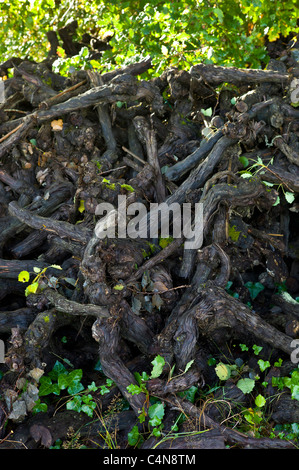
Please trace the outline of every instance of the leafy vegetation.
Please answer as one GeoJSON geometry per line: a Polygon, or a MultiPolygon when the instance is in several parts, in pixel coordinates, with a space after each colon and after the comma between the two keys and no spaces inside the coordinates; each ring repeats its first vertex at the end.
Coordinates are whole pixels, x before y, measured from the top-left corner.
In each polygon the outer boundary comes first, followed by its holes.
{"type": "MultiPolygon", "coordinates": [[[[284,439],[291,439],[298,440],[298,427],[296,422],[289,425],[272,427],[269,421],[267,410],[271,405],[271,402],[275,397],[267,395],[261,392],[268,384],[263,375],[271,366],[270,361],[260,358],[257,362],[259,369],[259,374],[247,365],[241,358],[237,358],[233,364],[220,362],[215,366],[215,372],[221,383],[225,383],[229,379],[234,380],[236,387],[240,389],[243,393],[250,396],[252,405],[248,407],[239,406],[239,413],[232,417],[232,422],[237,419],[238,430],[248,433],[249,432],[257,438],[267,436],[272,438],[277,437],[284,439]]],[[[288,376],[272,377],[271,384],[274,388],[277,388],[277,395],[288,389],[291,391],[292,399],[299,400],[299,369],[295,366],[288,376]]],[[[251,347],[255,356],[259,356],[263,348],[255,344],[251,347]]],[[[246,352],[251,349],[245,344],[239,344],[241,351],[246,352]]],[[[272,364],[279,369],[282,366],[283,360],[280,359],[272,364]]],[[[210,362],[211,366],[215,364],[215,360],[210,362]]]]}
{"type": "Polygon", "coordinates": [[[0,2],[1,13],[0,18],[0,56],[2,61],[13,56],[26,57],[37,60],[43,60],[49,48],[46,34],[50,30],[57,31],[71,21],[77,20],[78,26],[74,39],[80,41],[84,32],[102,39],[113,36],[110,41],[111,49],[105,51],[100,59],[88,61],[88,48],[83,45],[79,55],[67,58],[61,46],[58,50],[60,56],[54,64],[54,68],[66,74],[70,66],[74,68],[96,68],[102,72],[140,60],[148,55],[152,57],[153,68],[150,73],[157,76],[167,66],[187,67],[199,61],[244,67],[261,67],[261,63],[267,64],[268,59],[264,40],[273,41],[282,36],[298,32],[297,21],[299,10],[296,0],[288,0],[284,2],[269,2],[265,0],[243,1],[225,0],[186,0],[162,2],[155,0],[149,2],[145,0],[117,1],[104,2],[103,0],[20,0],[12,2],[0,2]]]}
{"type": "Polygon", "coordinates": [[[60,361],[56,361],[52,370],[46,375],[41,376],[39,380],[39,398],[33,410],[35,412],[46,412],[48,407],[46,403],[42,403],[40,398],[53,394],[59,396],[62,391],[66,390],[68,394],[66,397],[66,409],[78,412],[82,412],[91,417],[97,405],[90,392],[94,392],[98,391],[102,395],[110,392],[109,387],[113,386],[113,381],[110,379],[106,379],[106,385],[102,385],[98,387],[93,382],[85,388],[81,381],[83,373],[82,369],[67,370],[65,366],[60,361]]]}

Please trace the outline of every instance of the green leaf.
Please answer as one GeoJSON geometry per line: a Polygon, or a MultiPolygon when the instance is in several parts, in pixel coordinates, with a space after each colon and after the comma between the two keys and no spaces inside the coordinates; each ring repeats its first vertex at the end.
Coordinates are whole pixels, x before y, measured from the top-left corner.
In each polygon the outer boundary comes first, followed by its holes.
{"type": "Polygon", "coordinates": [[[54,365],[52,369],[53,370],[49,372],[48,376],[53,380],[57,380],[59,375],[63,373],[67,373],[67,371],[65,367],[61,362],[57,360],[54,365]]]}
{"type": "Polygon", "coordinates": [[[18,276],[18,281],[21,282],[26,283],[24,282],[29,282],[30,278],[30,275],[28,271],[21,271],[18,276]]]}
{"type": "Polygon", "coordinates": [[[114,286],[113,289],[119,291],[123,290],[124,289],[124,285],[120,284],[118,284],[114,286]]]}
{"type": "Polygon", "coordinates": [[[291,387],[291,393],[292,399],[294,399],[298,401],[299,401],[299,385],[293,385],[295,386],[291,387]]]}
{"type": "Polygon", "coordinates": [[[51,378],[47,376],[42,376],[39,381],[39,397],[49,395],[53,390],[53,386],[51,378]]]}
{"type": "Polygon", "coordinates": [[[62,390],[66,389],[69,385],[69,378],[67,374],[60,374],[58,378],[58,386],[60,390],[62,390]]]}
{"type": "Polygon", "coordinates": [[[266,399],[260,394],[256,397],[255,402],[256,406],[260,407],[260,408],[264,406],[266,402],[266,399]]]}
{"type": "Polygon", "coordinates": [[[171,243],[172,243],[173,239],[173,237],[169,237],[167,238],[160,238],[159,241],[159,245],[161,248],[165,248],[167,246],[171,243]]]}
{"type": "Polygon", "coordinates": [[[81,411],[82,401],[82,397],[79,395],[75,396],[74,395],[73,399],[67,402],[66,407],[69,410],[80,412],[81,411]]]}
{"type": "Polygon", "coordinates": [[[78,210],[81,214],[82,213],[85,211],[85,202],[82,198],[79,203],[78,210]]]}
{"type": "Polygon", "coordinates": [[[46,403],[41,403],[39,398],[35,403],[35,404],[32,410],[35,413],[42,412],[46,412],[48,409],[48,407],[46,403]]]}
{"type": "Polygon", "coordinates": [[[177,392],[177,395],[193,403],[195,402],[195,397],[198,390],[198,387],[194,386],[191,386],[189,389],[181,392],[177,392]]]}
{"type": "Polygon", "coordinates": [[[62,270],[62,267],[60,265],[52,264],[54,265],[50,265],[49,267],[54,268],[60,270],[62,270]]]}
{"type": "Polygon", "coordinates": [[[285,196],[286,201],[287,201],[290,205],[293,201],[294,203],[295,197],[294,193],[286,191],[284,194],[285,196]]]}
{"type": "Polygon", "coordinates": [[[204,116],[208,116],[208,117],[212,116],[213,112],[212,108],[210,107],[211,108],[203,109],[200,110],[201,112],[204,116]]]}
{"type": "Polygon", "coordinates": [[[216,375],[218,376],[220,380],[226,380],[230,378],[231,374],[231,369],[229,365],[222,363],[218,363],[218,364],[215,368],[216,375]]]}
{"type": "Polygon", "coordinates": [[[264,285],[259,282],[255,282],[248,281],[250,282],[245,283],[245,288],[246,286],[249,291],[250,295],[253,301],[256,297],[257,297],[259,293],[265,289],[264,285]]]}
{"type": "Polygon", "coordinates": [[[223,22],[224,15],[223,12],[220,8],[216,7],[218,8],[213,8],[213,11],[214,13],[217,17],[220,23],[224,23],[223,22]]]}
{"type": "Polygon", "coordinates": [[[29,294],[35,294],[37,292],[39,285],[39,283],[37,282],[35,282],[31,284],[25,289],[25,294],[26,298],[29,294]]]}
{"type": "Polygon", "coordinates": [[[156,428],[154,428],[152,432],[155,437],[159,437],[161,436],[161,432],[160,429],[156,428]]]}
{"type": "Polygon", "coordinates": [[[75,380],[67,389],[68,393],[71,395],[75,395],[79,393],[84,390],[84,387],[81,382],[76,382],[75,380]]]}
{"type": "Polygon", "coordinates": [[[165,410],[164,409],[164,404],[162,403],[157,403],[155,404],[150,406],[148,410],[148,414],[150,419],[149,422],[152,426],[159,426],[161,423],[163,419],[165,410]]]}
{"type": "Polygon", "coordinates": [[[134,192],[134,188],[130,185],[126,184],[121,184],[121,188],[125,189],[130,192],[134,192]]]}
{"type": "Polygon", "coordinates": [[[263,347],[259,346],[258,346],[254,344],[252,347],[253,350],[255,355],[260,355],[258,354],[262,351],[263,347]]]}
{"type": "Polygon", "coordinates": [[[150,378],[156,378],[160,376],[163,370],[164,364],[165,366],[165,359],[159,355],[157,355],[153,361],[151,363],[153,366],[152,372],[150,378]]]}
{"type": "Polygon", "coordinates": [[[253,389],[255,385],[255,380],[248,378],[244,378],[246,379],[241,379],[237,382],[236,386],[245,394],[250,393],[253,389]]]}
{"type": "Polygon", "coordinates": [[[273,203],[273,207],[278,205],[280,202],[280,198],[278,195],[277,198],[274,204],[273,203]]]}
{"type": "Polygon", "coordinates": [[[133,395],[137,394],[142,393],[142,388],[139,386],[134,384],[130,384],[130,385],[126,387],[128,391],[131,395],[133,395]]]}
{"type": "Polygon", "coordinates": [[[188,362],[185,368],[184,373],[186,373],[192,365],[194,361],[195,360],[192,360],[188,362]]]}
{"type": "Polygon", "coordinates": [[[87,386],[89,387],[87,387],[89,391],[97,391],[98,389],[98,388],[95,383],[94,381],[89,385],[87,386]]]}
{"type": "Polygon", "coordinates": [[[135,425],[128,434],[128,444],[131,446],[136,446],[138,443],[142,438],[142,437],[138,429],[138,427],[139,426],[135,425]]]}
{"type": "Polygon", "coordinates": [[[269,366],[270,368],[270,363],[269,361],[265,361],[261,359],[257,361],[259,362],[258,363],[261,371],[264,372],[269,366]]]}
{"type": "Polygon", "coordinates": [[[241,162],[244,168],[245,168],[249,165],[249,161],[246,157],[242,156],[240,157],[239,158],[240,164],[241,162]]]}

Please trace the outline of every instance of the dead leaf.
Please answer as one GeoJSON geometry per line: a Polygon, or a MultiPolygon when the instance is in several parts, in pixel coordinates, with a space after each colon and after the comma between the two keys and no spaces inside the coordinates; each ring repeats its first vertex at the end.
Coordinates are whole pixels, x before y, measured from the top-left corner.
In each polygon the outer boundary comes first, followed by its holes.
{"type": "Polygon", "coordinates": [[[63,128],[63,120],[61,119],[57,120],[53,120],[51,123],[51,124],[53,131],[61,131],[63,128]]]}
{"type": "Polygon", "coordinates": [[[30,427],[30,433],[31,437],[36,441],[34,442],[39,442],[40,440],[41,445],[49,449],[53,442],[53,439],[49,429],[44,426],[36,424],[30,427]]]}

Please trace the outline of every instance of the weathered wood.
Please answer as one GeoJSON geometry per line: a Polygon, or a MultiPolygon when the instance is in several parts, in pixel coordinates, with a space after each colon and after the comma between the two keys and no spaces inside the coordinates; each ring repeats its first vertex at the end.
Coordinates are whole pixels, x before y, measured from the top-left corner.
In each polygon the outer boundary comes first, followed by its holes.
{"type": "Polygon", "coordinates": [[[225,82],[231,83],[237,85],[242,85],[247,84],[251,85],[255,83],[257,84],[265,82],[282,83],[287,83],[289,76],[287,74],[266,70],[243,69],[234,67],[225,67],[201,63],[203,64],[197,64],[191,67],[190,73],[192,77],[200,78],[202,77],[209,85],[217,86],[225,82]]]}

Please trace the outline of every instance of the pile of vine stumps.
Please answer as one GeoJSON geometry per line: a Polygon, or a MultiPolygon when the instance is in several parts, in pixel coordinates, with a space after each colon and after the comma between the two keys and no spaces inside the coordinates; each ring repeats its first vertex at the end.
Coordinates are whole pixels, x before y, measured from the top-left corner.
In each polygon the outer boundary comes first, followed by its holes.
{"type": "MultiPolygon", "coordinates": [[[[94,70],[76,71],[68,78],[52,72],[53,56],[41,63],[13,58],[0,66],[1,77],[13,73],[5,82],[5,99],[0,108],[0,285],[0,335],[6,358],[0,365],[0,449],[47,448],[54,446],[125,449],[132,445],[132,428],[140,438],[138,448],[180,449],[227,448],[297,448],[297,440],[276,437],[285,424],[299,423],[299,401],[289,387],[278,388],[272,378],[287,377],[298,365],[299,297],[299,128],[298,91],[299,75],[298,42],[293,41],[285,47],[273,49],[270,63],[264,70],[240,69],[195,63],[188,71],[170,68],[154,79],[142,79],[151,66],[151,58],[101,75],[94,70]],[[203,205],[203,243],[199,249],[186,249],[184,235],[179,238],[158,236],[145,238],[97,236],[96,226],[110,227],[114,219],[98,212],[99,203],[110,203],[118,214],[118,196],[125,196],[126,204],[142,203],[149,211],[152,203],[203,205]],[[44,397],[39,394],[42,385],[55,383],[53,371],[63,366],[67,372],[82,371],[77,397],[88,391],[90,402],[97,404],[92,415],[66,406],[72,396],[66,385],[44,397]],[[162,424],[153,425],[149,410],[153,403],[163,404],[162,424]],[[250,392],[237,386],[240,379],[254,379],[254,389],[250,392]],[[151,376],[156,359],[165,359],[161,373],[151,376]],[[145,379],[139,394],[129,392],[140,376],[145,379]],[[266,399],[259,409],[255,400],[259,394],[266,399]],[[247,418],[250,409],[254,420],[247,418]]],[[[127,212],[126,223],[134,217],[127,212]]]]}

